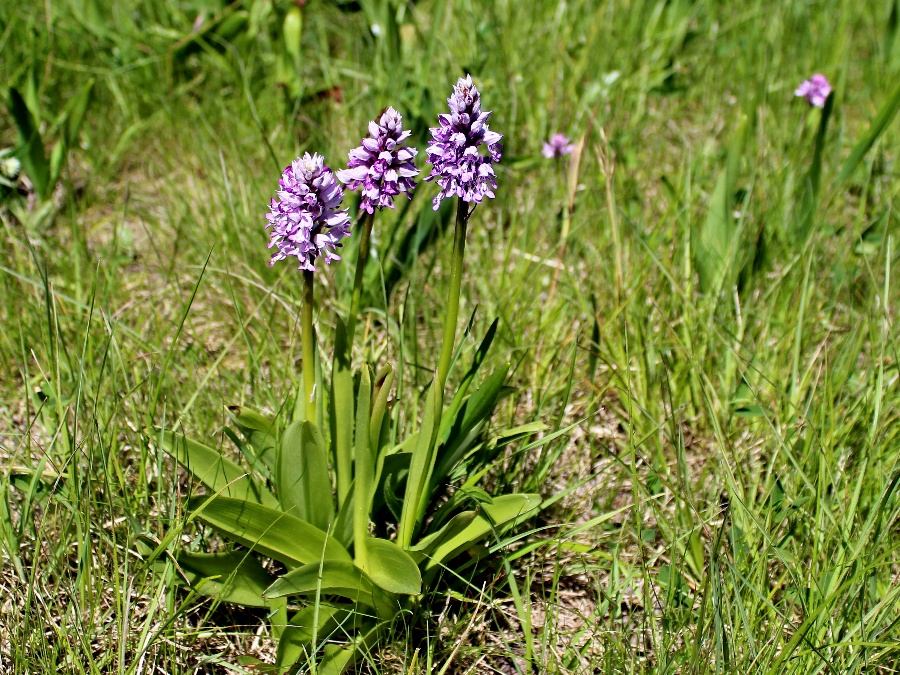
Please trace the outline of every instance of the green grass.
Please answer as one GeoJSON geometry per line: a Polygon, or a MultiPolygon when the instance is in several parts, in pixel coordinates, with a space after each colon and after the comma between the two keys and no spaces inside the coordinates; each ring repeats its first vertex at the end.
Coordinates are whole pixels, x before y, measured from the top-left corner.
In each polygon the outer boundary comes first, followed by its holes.
{"type": "MultiPolygon", "coordinates": [[[[163,422],[224,446],[225,405],[246,402],[275,412],[294,386],[298,359],[300,278],[288,267],[268,268],[263,216],[280,168],[302,150],[320,151],[337,167],[383,105],[394,105],[412,122],[420,148],[457,75],[472,71],[506,144],[497,200],[477,209],[470,225],[461,315],[476,315],[463,349],[472,350],[495,316],[501,326],[491,359],[512,361],[515,392],[502,405],[497,423],[540,421],[566,432],[540,450],[519,446],[498,460],[492,483],[559,497],[517,542],[424,602],[415,622],[396,628],[396,642],[356,665],[374,672],[895,672],[900,658],[900,396],[896,318],[898,251],[898,131],[896,119],[866,141],[879,112],[896,110],[900,52],[897,1],[792,2],[476,0],[362,1],[368,14],[313,0],[304,7],[298,59],[286,48],[281,29],[287,2],[53,0],[39,4],[0,0],[0,81],[24,93],[49,149],[63,136],[55,118],[91,78],[96,84],[58,187],[48,199],[6,194],[0,220],[0,672],[241,672],[240,657],[272,658],[262,616],[200,601],[146,564],[140,552],[172,531],[186,548],[210,537],[178,511],[190,483],[141,432],[163,422]],[[816,169],[811,169],[820,114],[792,96],[798,82],[816,70],[827,74],[837,90],[816,169]],[[585,142],[573,175],[539,157],[541,141],[559,129],[585,142]],[[189,32],[199,12],[211,28],[195,41],[189,32]]],[[[410,426],[437,349],[450,236],[434,236],[430,184],[422,184],[410,208],[378,222],[366,309],[367,357],[396,362],[410,426]]],[[[331,309],[347,305],[354,266],[344,263],[326,271],[320,324],[327,348],[331,309]]],[[[11,116],[3,114],[0,147],[19,143],[11,116]]]]}

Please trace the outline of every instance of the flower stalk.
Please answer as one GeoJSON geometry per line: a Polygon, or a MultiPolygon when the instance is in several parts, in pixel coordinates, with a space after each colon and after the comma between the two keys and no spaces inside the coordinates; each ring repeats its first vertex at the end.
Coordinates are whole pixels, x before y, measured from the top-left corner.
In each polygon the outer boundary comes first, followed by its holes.
{"type": "Polygon", "coordinates": [[[458,318],[462,276],[463,272],[467,225],[469,214],[469,204],[460,198],[457,207],[451,263],[451,273],[450,284],[445,312],[443,332],[443,340],[438,369],[438,378],[439,388],[442,393],[445,386],[454,350],[455,338],[455,332],[458,318]]]}
{"type": "Polygon", "coordinates": [[[316,414],[315,391],[315,340],[313,323],[314,303],[314,272],[307,270],[303,270],[303,297],[301,321],[302,339],[303,375],[304,387],[303,394],[305,401],[305,419],[310,422],[315,422],[316,414]]]}
{"type": "Polygon", "coordinates": [[[347,321],[347,349],[352,351],[355,329],[359,314],[365,268],[369,257],[371,236],[374,219],[374,212],[365,214],[363,219],[354,278],[349,315],[347,321]]]}

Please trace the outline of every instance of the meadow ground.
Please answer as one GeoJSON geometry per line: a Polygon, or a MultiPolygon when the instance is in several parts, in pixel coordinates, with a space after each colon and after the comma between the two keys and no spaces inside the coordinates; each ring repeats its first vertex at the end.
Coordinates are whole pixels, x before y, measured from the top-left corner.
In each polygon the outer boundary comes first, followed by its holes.
{"type": "MultiPolygon", "coordinates": [[[[897,327],[898,81],[900,77],[900,2],[716,0],[362,0],[358,3],[309,0],[286,26],[286,0],[0,1],[0,81],[18,91],[37,123],[48,155],[60,146],[59,181],[37,194],[36,163],[23,156],[20,181],[0,191],[0,673],[250,672],[273,654],[263,615],[193,597],[141,554],[184,521],[180,498],[189,483],[143,431],[164,422],[225,447],[226,405],[246,402],[275,411],[294,386],[300,352],[298,275],[290,266],[267,267],[265,212],[281,168],[303,150],[321,152],[338,168],[382,106],[402,111],[421,149],[456,77],[471,71],[504,142],[497,197],[471,217],[461,317],[474,315],[464,357],[496,316],[500,327],[490,360],[512,362],[511,391],[493,418],[498,426],[542,420],[554,438],[537,449],[519,443],[496,461],[490,485],[541,492],[548,505],[511,543],[425,599],[417,616],[387,647],[355,663],[362,672],[896,672],[900,657],[900,399],[897,327]],[[793,96],[796,85],[815,71],[827,74],[835,89],[826,113],[793,96]],[[541,158],[541,143],[560,130],[581,146],[573,159],[541,158]]],[[[370,351],[397,364],[410,421],[431,374],[447,280],[445,218],[430,216],[434,185],[421,184],[411,204],[378,221],[364,318],[370,351]]],[[[322,315],[346,305],[352,265],[333,265],[322,275],[322,315]]],[[[13,114],[2,114],[0,148],[20,145],[13,114]]],[[[188,548],[209,534],[192,522],[174,542],[188,548]]]]}

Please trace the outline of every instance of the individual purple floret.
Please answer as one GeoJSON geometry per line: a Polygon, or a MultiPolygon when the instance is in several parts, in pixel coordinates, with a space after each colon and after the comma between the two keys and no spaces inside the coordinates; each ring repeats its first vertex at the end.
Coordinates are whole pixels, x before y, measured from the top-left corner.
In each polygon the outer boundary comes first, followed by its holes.
{"type": "Polygon", "coordinates": [[[795,92],[795,96],[805,97],[809,104],[819,108],[823,108],[827,99],[833,89],[825,75],[817,73],[813,75],[808,79],[801,83],[795,92]]]}
{"type": "Polygon", "coordinates": [[[279,188],[271,201],[267,229],[271,228],[269,248],[277,247],[277,251],[271,259],[270,265],[293,256],[297,258],[301,269],[314,271],[317,257],[324,257],[326,263],[341,259],[334,251],[341,246],[341,240],[350,235],[348,211],[339,209],[343,195],[343,191],[334,174],[324,163],[322,155],[305,153],[285,168],[279,181],[279,188]]]}
{"type": "Polygon", "coordinates": [[[573,150],[573,146],[565,135],[556,132],[549,140],[543,144],[542,153],[545,158],[559,158],[565,155],[569,155],[573,150]]]}
{"type": "Polygon", "coordinates": [[[382,114],[378,120],[369,123],[369,136],[362,140],[362,145],[350,151],[348,169],[337,171],[337,177],[351,190],[362,190],[361,209],[371,215],[376,208],[394,208],[394,196],[405,192],[409,198],[414,186],[414,178],[419,172],[414,163],[417,150],[404,144],[412,132],[403,130],[401,115],[390,106],[382,114]]]}
{"type": "Polygon", "coordinates": [[[466,202],[480,203],[485,196],[493,199],[497,184],[492,164],[501,159],[500,134],[489,130],[487,123],[491,113],[482,111],[479,91],[474,86],[471,75],[459,79],[448,101],[450,113],[438,115],[439,127],[431,129],[432,140],[426,151],[428,160],[432,165],[432,170],[426,180],[435,180],[441,190],[432,202],[436,211],[443,199],[457,196],[466,202]],[[482,147],[486,148],[486,153],[482,153],[482,147]]]}

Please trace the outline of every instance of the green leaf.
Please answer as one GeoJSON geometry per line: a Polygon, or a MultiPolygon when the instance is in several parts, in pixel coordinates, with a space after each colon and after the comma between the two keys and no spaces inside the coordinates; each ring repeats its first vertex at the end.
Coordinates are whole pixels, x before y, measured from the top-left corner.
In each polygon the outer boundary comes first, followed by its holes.
{"type": "Polygon", "coordinates": [[[231,551],[226,553],[202,553],[180,552],[176,557],[180,569],[191,586],[199,593],[215,598],[220,601],[253,607],[266,607],[274,604],[263,597],[263,593],[274,580],[262,567],[257,559],[248,551],[231,551]]]}
{"type": "Polygon", "coordinates": [[[84,118],[94,85],[94,81],[90,79],[79,91],[75,96],[70,99],[60,118],[60,123],[62,127],[62,132],[51,154],[49,173],[49,187],[55,185],[58,180],[67,159],[69,149],[77,144],[77,137],[84,118]]]}
{"type": "Polygon", "coordinates": [[[351,484],[351,490],[343,503],[339,506],[338,511],[335,517],[332,532],[333,536],[341,542],[344,546],[349,548],[353,542],[354,495],[353,484],[351,484]]]}
{"type": "Polygon", "coordinates": [[[856,144],[842,167],[837,179],[839,185],[847,181],[868,152],[889,125],[900,107],[900,82],[897,82],[890,97],[881,109],[871,124],[866,134],[856,144]]]}
{"type": "Polygon", "coordinates": [[[492,503],[483,505],[480,511],[467,526],[458,529],[453,535],[443,538],[430,548],[433,549],[425,566],[426,571],[438,566],[472,547],[489,534],[498,533],[508,527],[525,520],[536,513],[541,503],[540,496],[535,494],[510,494],[493,498],[492,503]]]}
{"type": "Polygon", "coordinates": [[[424,537],[416,544],[409,549],[414,554],[418,553],[431,556],[438,547],[462,533],[472,522],[478,514],[473,510],[468,510],[456,514],[444,525],[438,530],[424,537]]]}
{"type": "Polygon", "coordinates": [[[315,636],[317,643],[325,640],[336,625],[345,612],[333,606],[320,603],[305,607],[293,615],[278,642],[276,661],[276,666],[281,672],[297,663],[304,653],[308,653],[308,648],[315,636]]]}
{"type": "Polygon", "coordinates": [[[725,166],[720,172],[708,208],[706,219],[692,234],[692,246],[695,264],[699,273],[701,290],[710,291],[721,281],[731,265],[736,248],[735,238],[738,231],[732,213],[736,179],[748,125],[746,120],[742,120],[731,142],[725,166]]]}
{"type": "Polygon", "coordinates": [[[361,373],[358,395],[355,433],[354,517],[354,553],[357,563],[364,565],[366,558],[366,546],[368,538],[369,518],[373,477],[373,472],[369,430],[371,385],[368,367],[364,366],[361,373]]]}
{"type": "Polygon", "coordinates": [[[59,140],[53,148],[50,155],[48,185],[52,186],[56,184],[61,173],[68,151],[67,141],[64,138],[59,140]]]}
{"type": "Polygon", "coordinates": [[[358,655],[363,655],[370,652],[380,633],[380,627],[376,625],[365,633],[357,633],[348,645],[326,644],[323,650],[324,655],[316,669],[317,675],[342,675],[350,664],[355,662],[358,655]]]}
{"type": "Polygon", "coordinates": [[[742,417],[761,417],[765,415],[765,410],[759,403],[758,399],[746,381],[742,379],[731,401],[731,406],[735,415],[742,417]]]}
{"type": "Polygon", "coordinates": [[[370,445],[372,453],[377,457],[379,450],[379,441],[387,408],[387,404],[391,391],[394,379],[394,373],[392,368],[388,367],[382,381],[381,386],[377,388],[371,414],[370,427],[370,445]]]}
{"type": "Polygon", "coordinates": [[[465,455],[478,438],[481,429],[490,419],[503,391],[503,386],[508,373],[508,364],[495,370],[465,402],[458,412],[453,425],[446,434],[445,444],[441,448],[432,480],[433,485],[442,481],[465,455]]]}
{"type": "Polygon", "coordinates": [[[318,675],[341,675],[354,658],[357,651],[357,646],[340,646],[332,644],[327,644],[324,650],[324,657],[317,667],[316,671],[318,675]]]}
{"type": "Polygon", "coordinates": [[[229,406],[228,409],[234,417],[234,422],[240,431],[248,440],[255,456],[269,471],[274,476],[277,472],[277,440],[274,419],[259,412],[245,406],[229,406]]]}
{"type": "Polygon", "coordinates": [[[518,440],[546,430],[548,427],[545,423],[538,421],[534,421],[525,424],[500,430],[493,437],[496,442],[508,442],[511,440],[518,440]]]}
{"type": "Polygon", "coordinates": [[[292,595],[306,595],[319,593],[339,596],[372,607],[376,606],[372,583],[361,570],[350,562],[333,560],[323,560],[304,565],[280,577],[264,593],[265,598],[277,598],[292,595]]]}
{"type": "Polygon", "coordinates": [[[354,392],[353,377],[350,368],[350,347],[347,343],[346,330],[342,321],[337,317],[336,326],[332,381],[330,427],[334,450],[339,503],[344,501],[347,497],[352,476],[352,451],[354,416],[354,392]]]}
{"type": "MultiPolygon", "coordinates": [[[[395,519],[400,519],[403,506],[403,489],[413,453],[406,451],[397,451],[388,453],[382,453],[379,458],[374,484],[376,488],[372,496],[372,505],[371,512],[377,512],[383,505],[388,507],[395,519]]],[[[418,436],[413,434],[413,440],[418,436]]]]}
{"type": "Polygon", "coordinates": [[[872,255],[878,252],[887,238],[890,210],[886,208],[878,218],[874,219],[863,231],[859,237],[853,251],[858,255],[872,255]]]}
{"type": "MultiPolygon", "coordinates": [[[[463,377],[457,390],[449,405],[442,415],[442,423],[439,438],[441,443],[445,443],[453,425],[456,421],[459,413],[465,403],[469,388],[485,359],[496,335],[499,319],[495,318],[481,342],[473,357],[469,369],[463,377]]],[[[470,320],[474,320],[474,313],[470,320]]]]}
{"type": "Polygon", "coordinates": [[[67,104],[65,116],[65,125],[64,136],[70,147],[77,143],[77,137],[84,120],[88,106],[90,102],[94,85],[94,80],[89,80],[67,104]]]}
{"type": "Polygon", "coordinates": [[[273,418],[260,412],[246,406],[232,405],[228,407],[229,412],[234,416],[235,423],[242,432],[253,431],[262,432],[274,436],[275,430],[275,422],[273,418]]]}
{"type": "Polygon", "coordinates": [[[813,158],[803,186],[800,202],[799,213],[795,219],[793,236],[802,243],[808,236],[813,223],[819,200],[822,161],[827,134],[828,125],[833,109],[835,97],[832,95],[827,98],[825,105],[821,112],[818,128],[814,144],[813,158]]]}
{"type": "Polygon", "coordinates": [[[217,450],[173,432],[157,429],[155,436],[161,449],[171,456],[207,488],[215,493],[240,500],[247,500],[275,508],[279,501],[262,485],[255,481],[242,467],[226,458],[217,450]]]}
{"type": "Polygon", "coordinates": [[[429,387],[422,424],[411,459],[400,521],[398,527],[397,541],[401,547],[408,547],[412,539],[429,497],[428,492],[435,459],[434,447],[441,414],[442,394],[436,380],[429,387]]]}
{"type": "Polygon", "coordinates": [[[292,59],[295,69],[299,72],[302,64],[301,53],[302,17],[300,7],[294,5],[286,14],[283,25],[283,32],[285,48],[292,59]]]}
{"type": "Polygon", "coordinates": [[[306,521],[287,513],[251,502],[225,497],[210,498],[198,497],[188,501],[188,508],[195,515],[241,544],[290,566],[301,565],[318,561],[324,556],[328,560],[351,561],[350,555],[340,543],[320,529],[306,521]]]}
{"type": "Polygon", "coordinates": [[[366,544],[365,572],[372,581],[382,589],[390,593],[406,595],[418,595],[421,591],[421,585],[422,581],[419,569],[414,559],[394,542],[378,538],[369,538],[366,544]]]}
{"type": "Polygon", "coordinates": [[[278,495],[283,508],[287,511],[323,530],[327,530],[334,517],[334,505],[332,499],[332,492],[323,440],[318,430],[312,423],[296,421],[289,425],[283,434],[280,449],[278,481],[278,495]]]}
{"type": "Polygon", "coordinates": [[[49,189],[50,168],[44,149],[43,141],[40,134],[37,121],[32,114],[18,90],[10,87],[8,95],[8,109],[18,130],[20,147],[18,155],[24,169],[31,181],[39,197],[45,197],[49,189]]]}
{"type": "Polygon", "coordinates": [[[706,218],[694,242],[695,263],[699,272],[701,288],[706,291],[713,287],[726,263],[733,223],[729,209],[731,188],[728,179],[727,171],[723,169],[719,174],[710,202],[706,218]]]}

